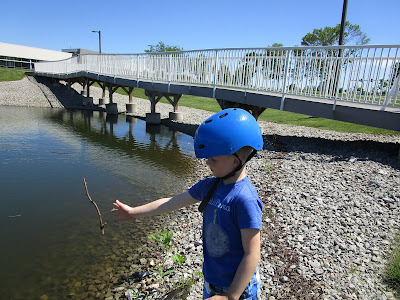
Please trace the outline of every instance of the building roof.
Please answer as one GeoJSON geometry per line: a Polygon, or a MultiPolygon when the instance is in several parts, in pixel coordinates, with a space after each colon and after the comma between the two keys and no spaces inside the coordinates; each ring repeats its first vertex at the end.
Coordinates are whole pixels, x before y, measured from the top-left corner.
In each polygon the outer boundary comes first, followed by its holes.
{"type": "Polygon", "coordinates": [[[43,61],[54,61],[66,59],[70,58],[73,54],[64,52],[31,47],[12,44],[4,43],[0,42],[0,56],[14,57],[32,59],[43,61]]]}
{"type": "Polygon", "coordinates": [[[69,49],[62,49],[62,52],[66,52],[71,53],[74,55],[92,54],[99,54],[99,52],[85,49],[79,48],[71,48],[69,49]]]}

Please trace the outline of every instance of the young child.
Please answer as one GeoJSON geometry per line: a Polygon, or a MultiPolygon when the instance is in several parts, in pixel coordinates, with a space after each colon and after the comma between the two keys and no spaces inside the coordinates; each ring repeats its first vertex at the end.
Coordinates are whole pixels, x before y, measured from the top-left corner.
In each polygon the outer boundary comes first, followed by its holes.
{"type": "Polygon", "coordinates": [[[208,178],[200,181],[186,191],[171,198],[163,198],[138,207],[131,207],[116,200],[113,210],[119,221],[128,220],[170,212],[192,204],[201,202],[199,209],[203,214],[203,256],[204,292],[203,299],[260,299],[260,277],[258,271],[258,264],[260,257],[260,231],[262,227],[261,213],[262,205],[256,190],[247,178],[245,164],[257,151],[262,149],[263,143],[260,127],[254,117],[245,110],[235,108],[223,110],[204,121],[197,129],[194,140],[195,153],[197,158],[207,158],[206,162],[216,178],[208,178]]]}

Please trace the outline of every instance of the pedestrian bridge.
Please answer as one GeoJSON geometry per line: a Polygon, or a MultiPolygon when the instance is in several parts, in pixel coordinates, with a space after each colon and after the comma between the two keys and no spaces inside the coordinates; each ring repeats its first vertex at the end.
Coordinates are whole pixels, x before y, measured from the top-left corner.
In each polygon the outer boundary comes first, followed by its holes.
{"type": "Polygon", "coordinates": [[[118,87],[122,87],[129,95],[127,113],[134,113],[136,108],[132,96],[133,88],[143,88],[151,103],[150,110],[146,120],[151,123],[158,123],[160,118],[156,111],[156,105],[163,96],[175,107],[170,117],[180,119],[178,104],[180,98],[183,94],[215,98],[222,108],[239,107],[249,110],[256,118],[267,108],[277,109],[319,117],[400,131],[400,45],[376,45],[372,46],[288,47],[217,49],[160,53],[79,55],[62,61],[35,63],[35,75],[66,81],[70,85],[78,81],[84,88],[90,98],[90,86],[96,82],[103,88],[103,98],[98,101],[100,105],[105,104],[106,88],[109,93],[108,113],[118,113],[111,97],[118,87]]]}

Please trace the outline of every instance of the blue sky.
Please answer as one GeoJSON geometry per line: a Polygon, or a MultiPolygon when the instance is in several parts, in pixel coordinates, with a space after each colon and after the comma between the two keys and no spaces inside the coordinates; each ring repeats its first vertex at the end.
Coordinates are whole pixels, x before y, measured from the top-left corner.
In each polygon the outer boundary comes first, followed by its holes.
{"type": "MultiPolygon", "coordinates": [[[[182,1],[178,0],[163,1],[159,0],[132,1],[82,1],[57,1],[41,0],[35,1],[6,0],[1,3],[2,13],[0,20],[0,42],[57,50],[68,48],[81,48],[98,51],[98,35],[91,30],[101,30],[102,44],[102,53],[142,53],[150,44],[154,45],[161,41],[172,46],[176,45],[186,50],[239,47],[266,47],[275,43],[281,43],[285,46],[300,45],[302,37],[314,29],[339,24],[341,20],[343,0],[284,0],[280,1],[256,0],[249,1],[225,0],[182,1]]],[[[360,25],[362,31],[371,38],[370,44],[400,44],[400,0],[348,0],[347,19],[350,23],[360,25]]]]}

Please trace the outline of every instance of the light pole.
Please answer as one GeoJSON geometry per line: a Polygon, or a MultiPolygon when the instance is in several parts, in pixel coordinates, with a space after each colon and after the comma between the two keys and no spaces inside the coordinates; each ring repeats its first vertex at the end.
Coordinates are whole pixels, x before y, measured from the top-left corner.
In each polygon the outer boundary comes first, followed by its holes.
{"type": "Polygon", "coordinates": [[[343,4],[342,15],[340,31],[339,42],[339,46],[342,45],[343,45],[343,41],[345,28],[346,24],[345,26],[346,21],[347,9],[348,0],[344,0],[343,4]]]}
{"type": "Polygon", "coordinates": [[[99,37],[99,52],[101,55],[101,31],[91,31],[93,32],[97,32],[99,37]]]}
{"type": "MultiPolygon", "coordinates": [[[[348,0],[344,0],[343,3],[342,15],[341,22],[339,40],[338,44],[341,46],[343,45],[344,33],[346,26],[346,22],[347,10],[348,0]]],[[[336,66],[336,70],[334,86],[337,95],[339,91],[339,86],[340,74],[341,70],[339,65],[339,61],[342,56],[343,50],[342,48],[339,48],[338,55],[338,62],[336,66]]],[[[334,107],[335,109],[336,103],[336,99],[335,102],[334,107]]]]}

